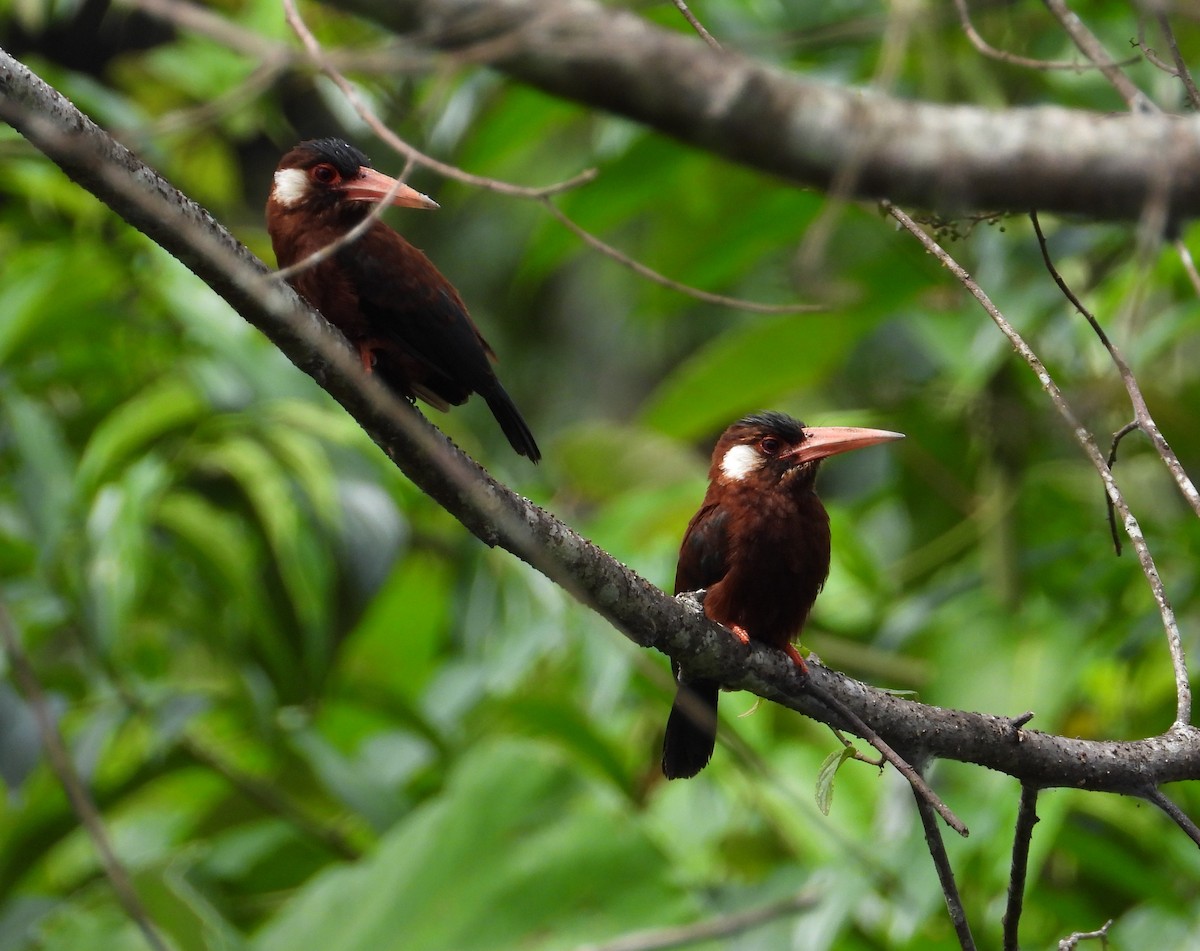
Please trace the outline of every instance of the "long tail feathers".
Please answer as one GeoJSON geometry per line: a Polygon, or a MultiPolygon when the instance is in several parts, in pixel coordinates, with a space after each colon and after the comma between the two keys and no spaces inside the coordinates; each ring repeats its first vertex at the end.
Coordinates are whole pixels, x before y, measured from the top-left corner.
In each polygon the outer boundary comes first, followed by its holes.
{"type": "Polygon", "coordinates": [[[714,751],[717,732],[717,719],[719,684],[709,681],[681,681],[667,722],[663,746],[662,769],[666,779],[691,778],[707,765],[714,751]]]}
{"type": "Polygon", "coordinates": [[[536,464],[541,458],[541,452],[525,420],[505,390],[497,383],[494,389],[481,393],[491,411],[514,450],[520,455],[527,457],[536,464]]]}

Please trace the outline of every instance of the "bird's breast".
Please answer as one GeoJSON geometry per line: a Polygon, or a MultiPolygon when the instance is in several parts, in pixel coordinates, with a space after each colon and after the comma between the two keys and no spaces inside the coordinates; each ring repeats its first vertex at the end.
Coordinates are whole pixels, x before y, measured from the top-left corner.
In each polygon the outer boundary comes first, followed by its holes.
{"type": "Polygon", "coordinates": [[[780,647],[798,634],[827,576],[830,562],[830,536],[828,516],[815,494],[799,499],[785,493],[760,493],[757,498],[730,511],[727,560],[728,570],[721,582],[711,587],[705,602],[707,615],[727,626],[735,624],[746,630],[752,638],[780,647]]]}

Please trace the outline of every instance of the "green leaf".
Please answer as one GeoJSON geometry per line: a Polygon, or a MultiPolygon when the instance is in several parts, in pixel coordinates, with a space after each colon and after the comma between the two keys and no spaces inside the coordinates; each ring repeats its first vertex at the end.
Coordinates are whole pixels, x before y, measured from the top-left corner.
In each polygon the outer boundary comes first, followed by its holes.
{"type": "Polygon", "coordinates": [[[834,780],[838,771],[844,763],[855,757],[855,750],[850,746],[846,746],[829,754],[822,763],[818,775],[816,785],[816,803],[822,814],[828,816],[830,811],[833,795],[834,780]]]}
{"type": "Polygon", "coordinates": [[[335,947],[342,951],[372,951],[400,946],[425,951],[493,951],[565,948],[648,925],[680,920],[691,904],[666,875],[666,858],[654,846],[626,806],[612,800],[544,745],[503,739],[471,752],[451,777],[443,795],[418,810],[381,840],[374,854],[353,866],[331,869],[294,894],[279,916],[261,931],[253,946],[259,951],[282,951],[302,947],[335,947]]]}
{"type": "Polygon", "coordinates": [[[190,385],[176,378],[167,378],[144,390],[109,414],[93,432],[84,451],[76,476],[80,492],[86,496],[116,467],[127,462],[132,455],[172,431],[195,423],[210,410],[190,385]]]}

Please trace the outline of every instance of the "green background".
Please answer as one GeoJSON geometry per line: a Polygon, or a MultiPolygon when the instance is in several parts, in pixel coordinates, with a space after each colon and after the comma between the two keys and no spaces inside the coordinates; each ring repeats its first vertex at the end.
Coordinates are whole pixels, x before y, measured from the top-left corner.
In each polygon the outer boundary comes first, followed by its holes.
{"type": "MultiPolygon", "coordinates": [[[[178,949],[562,949],[811,894],[811,909],[704,948],[936,949],[957,947],[905,783],[856,762],[840,770],[828,817],[813,798],[821,762],[839,745],[821,726],[741,695],[724,700],[723,745],[699,779],[666,785],[656,767],[672,686],[666,658],[645,653],[511,556],[486,549],[407,483],[335,404],[184,268],[79,189],[8,129],[0,136],[0,588],[74,755],[152,918],[178,949]]],[[[443,209],[388,215],[454,281],[500,358],[499,371],[546,453],[537,469],[513,454],[480,402],[431,418],[488,468],[659,585],[670,587],[681,532],[703,493],[712,438],[738,415],[772,407],[820,424],[868,425],[906,432],[905,442],[831,462],[821,480],[834,531],[834,569],[803,639],[829,666],[931,703],[1009,715],[1035,710],[1034,727],[1071,736],[1134,739],[1166,730],[1175,714],[1173,681],[1158,613],[1134,557],[1113,555],[1100,482],[1027,370],[983,313],[916,243],[870,206],[832,202],[467,65],[420,56],[369,24],[311,5],[304,14],[329,49],[390,52],[392,68],[350,74],[391,127],[418,147],[477,174],[541,186],[596,166],[598,180],[555,201],[582,226],[673,280],[766,303],[820,303],[821,313],[766,316],[718,307],[648,282],[586,247],[537,206],[417,172],[411,180],[443,209]]],[[[0,0],[0,42],[273,263],[261,213],[276,159],[299,138],[342,133],[392,173],[402,167],[301,60],[272,69],[265,47],[298,48],[272,0],[212,4],[245,44],[218,40],[101,3],[0,0]]],[[[998,107],[1049,102],[1106,112],[1124,107],[1097,74],[1024,70],[983,59],[965,40],[949,4],[922,5],[907,26],[883,5],[745,2],[694,4],[710,31],[747,54],[829,82],[870,84],[890,43],[895,95],[998,107]]],[[[1030,949],[1114,919],[1113,947],[1186,949],[1200,942],[1200,852],[1157,811],[1129,799],[1056,790],[1041,796],[1022,934],[1030,949]]],[[[39,746],[30,709],[11,678],[0,683],[0,950],[142,948],[39,746]]],[[[1045,219],[1058,266],[1129,358],[1168,441],[1194,471],[1200,461],[1200,308],[1173,247],[1139,251],[1135,227],[1045,219]]],[[[1132,415],[1121,383],[1097,340],[1047,277],[1027,219],[958,221],[940,236],[1032,344],[1102,445],[1132,415]]],[[[980,947],[998,947],[1019,786],[1003,775],[943,762],[930,778],[973,833],[948,845],[980,947]]],[[[1200,529],[1144,438],[1126,440],[1116,474],[1146,534],[1189,643],[1200,620],[1196,567],[1200,529]]],[[[975,24],[996,45],[1031,57],[1077,56],[1042,5],[1031,1],[978,11],[975,24]]],[[[1083,16],[1120,57],[1139,27],[1127,4],[1094,3],[1083,16]]],[[[1183,108],[1179,83],[1143,62],[1128,72],[1168,109],[1183,108]]],[[[687,30],[669,3],[638,8],[669,29],[687,30]]],[[[1200,793],[1189,784],[1166,791],[1195,817],[1200,793]]],[[[1200,29],[1178,17],[1184,54],[1198,49],[1200,29]]]]}

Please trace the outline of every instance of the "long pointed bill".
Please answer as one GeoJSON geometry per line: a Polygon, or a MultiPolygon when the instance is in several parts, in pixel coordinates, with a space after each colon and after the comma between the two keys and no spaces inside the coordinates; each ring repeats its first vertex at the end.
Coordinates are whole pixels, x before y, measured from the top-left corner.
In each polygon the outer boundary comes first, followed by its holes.
{"type": "Polygon", "coordinates": [[[805,427],[806,438],[800,445],[781,456],[799,463],[821,459],[849,451],[904,438],[903,434],[889,431],[850,427],[805,427]]]}
{"type": "Polygon", "coordinates": [[[391,195],[390,204],[405,207],[435,209],[440,207],[435,201],[405,184],[398,184],[396,179],[370,168],[362,167],[358,176],[341,186],[341,191],[349,200],[380,202],[387,199],[391,195]]]}

